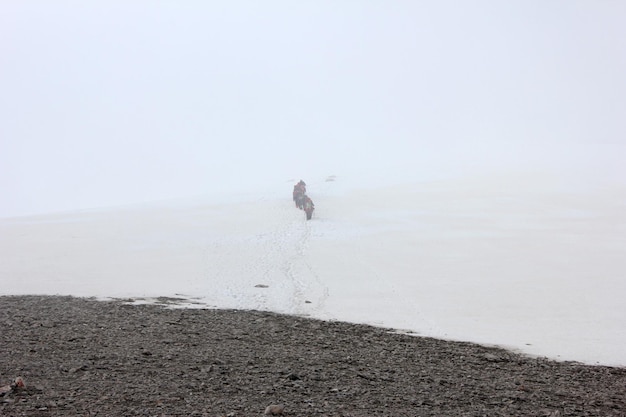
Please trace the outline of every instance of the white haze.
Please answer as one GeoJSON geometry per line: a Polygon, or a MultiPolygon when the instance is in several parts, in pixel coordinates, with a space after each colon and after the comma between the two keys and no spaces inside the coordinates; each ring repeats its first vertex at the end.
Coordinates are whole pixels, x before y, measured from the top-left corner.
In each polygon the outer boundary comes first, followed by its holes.
{"type": "Polygon", "coordinates": [[[623,152],[626,106],[626,4],[613,1],[542,1],[344,2],[235,1],[231,2],[97,1],[27,1],[0,4],[0,170],[1,217],[236,191],[251,191],[285,178],[335,174],[358,180],[363,184],[443,178],[509,169],[531,171],[549,168],[566,178],[574,171],[578,183],[623,180],[626,176],[619,157],[623,152]]]}
{"type": "Polygon", "coordinates": [[[319,318],[374,324],[422,335],[498,345],[531,354],[595,364],[625,365],[626,315],[624,272],[626,268],[626,192],[617,188],[576,193],[563,190],[556,179],[548,176],[510,175],[447,180],[363,189],[341,177],[307,178],[308,192],[317,205],[313,220],[306,221],[302,212],[294,207],[290,197],[293,180],[277,182],[259,192],[239,195],[237,199],[194,199],[103,210],[93,210],[0,220],[0,294],[66,294],[151,302],[160,297],[176,298],[181,306],[267,310],[319,318]]]}
{"type": "Polygon", "coordinates": [[[626,3],[615,1],[395,1],[291,2],[41,1],[1,2],[0,8],[0,294],[63,294],[132,298],[181,295],[207,306],[263,309],[390,326],[429,335],[510,346],[529,353],[588,362],[625,365],[626,317],[623,300],[626,266],[626,164],[626,3]],[[288,201],[292,184],[304,178],[318,207],[313,221],[307,223],[288,201]]]}

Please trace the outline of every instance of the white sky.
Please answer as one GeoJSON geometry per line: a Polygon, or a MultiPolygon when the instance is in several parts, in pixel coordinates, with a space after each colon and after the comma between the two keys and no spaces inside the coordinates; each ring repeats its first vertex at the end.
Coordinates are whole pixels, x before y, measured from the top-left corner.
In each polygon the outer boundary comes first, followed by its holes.
{"type": "Polygon", "coordinates": [[[626,180],[621,151],[626,138],[626,1],[610,1],[286,1],[18,1],[0,0],[0,217],[117,204],[261,186],[269,182],[325,175],[362,176],[363,183],[380,177],[417,179],[487,169],[582,166],[585,173],[626,180]]]}

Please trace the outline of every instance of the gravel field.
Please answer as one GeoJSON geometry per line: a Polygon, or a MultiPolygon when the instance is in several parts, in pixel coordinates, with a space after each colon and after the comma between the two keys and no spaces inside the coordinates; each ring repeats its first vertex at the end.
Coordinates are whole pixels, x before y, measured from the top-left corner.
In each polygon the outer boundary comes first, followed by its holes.
{"type": "MultiPolygon", "coordinates": [[[[24,379],[25,387],[8,387],[0,395],[0,416],[262,416],[269,405],[283,405],[285,416],[626,416],[626,368],[594,366],[526,357],[504,350],[472,344],[397,334],[389,329],[281,315],[267,312],[199,309],[172,309],[154,305],[134,306],[121,301],[109,302],[69,297],[45,296],[0,296],[0,386],[10,385],[18,376],[24,379]]],[[[161,299],[165,305],[177,300],[161,299]]]]}

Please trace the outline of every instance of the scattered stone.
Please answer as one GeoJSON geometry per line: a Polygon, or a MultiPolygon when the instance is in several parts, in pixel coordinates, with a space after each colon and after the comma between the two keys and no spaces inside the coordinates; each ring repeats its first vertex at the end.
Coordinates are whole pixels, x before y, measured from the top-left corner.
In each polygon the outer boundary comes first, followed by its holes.
{"type": "Polygon", "coordinates": [[[502,362],[503,360],[502,358],[498,356],[491,353],[485,353],[483,356],[485,360],[489,361],[490,362],[502,362]]]}
{"type": "Polygon", "coordinates": [[[626,368],[584,365],[519,355],[502,349],[395,333],[383,328],[258,311],[171,308],[151,305],[130,306],[120,301],[104,302],[68,297],[0,296],[0,324],[10,319],[14,324],[0,329],[0,389],[0,415],[62,417],[69,415],[234,416],[260,416],[269,404],[287,404],[288,410],[268,409],[267,417],[314,416],[377,417],[468,415],[597,416],[626,416],[626,368]],[[51,325],[31,327],[30,323],[55,323],[51,325]],[[28,380],[10,378],[23,374],[28,380]]]}
{"type": "Polygon", "coordinates": [[[3,386],[0,387],[0,396],[2,396],[12,392],[25,389],[26,387],[24,380],[22,377],[16,377],[10,384],[3,386]]]}
{"type": "Polygon", "coordinates": [[[284,409],[285,409],[284,405],[269,405],[265,410],[264,414],[267,415],[281,415],[284,413],[284,409]]]}
{"type": "Polygon", "coordinates": [[[25,388],[25,383],[22,377],[16,377],[12,385],[13,387],[18,388],[25,388]]]}
{"type": "Polygon", "coordinates": [[[85,371],[88,367],[85,365],[81,365],[81,366],[70,368],[68,371],[68,373],[72,374],[81,371],[85,371]]]}

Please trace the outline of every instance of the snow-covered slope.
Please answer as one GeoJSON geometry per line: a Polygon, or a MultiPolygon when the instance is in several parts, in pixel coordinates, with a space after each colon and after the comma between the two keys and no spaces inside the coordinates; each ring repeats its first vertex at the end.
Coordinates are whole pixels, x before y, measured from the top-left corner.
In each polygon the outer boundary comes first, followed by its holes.
{"type": "Polygon", "coordinates": [[[341,178],[320,178],[309,181],[308,192],[317,205],[313,220],[305,221],[304,213],[292,206],[290,181],[231,201],[198,200],[0,220],[0,294],[70,294],[79,296],[122,297],[146,303],[157,297],[179,298],[177,305],[266,310],[386,326],[423,335],[501,345],[533,354],[592,363],[626,365],[626,303],[622,302],[626,287],[626,227],[623,190],[616,188],[579,194],[563,192],[547,179],[527,177],[444,181],[360,189],[344,185],[341,178]]]}

